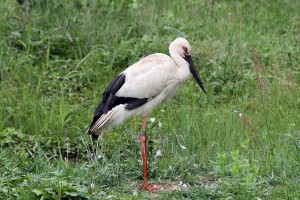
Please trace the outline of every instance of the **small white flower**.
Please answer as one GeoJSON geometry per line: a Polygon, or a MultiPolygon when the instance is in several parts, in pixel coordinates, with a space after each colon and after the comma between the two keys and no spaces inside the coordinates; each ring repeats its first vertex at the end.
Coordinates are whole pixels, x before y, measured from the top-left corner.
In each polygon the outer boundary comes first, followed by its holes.
{"type": "Polygon", "coordinates": [[[92,190],[93,189],[95,188],[95,184],[93,183],[92,182],[90,186],[92,190]]]}
{"type": "Polygon", "coordinates": [[[187,184],[182,182],[183,181],[180,181],[179,186],[183,188],[187,188],[189,186],[187,184]]]}
{"type": "Polygon", "coordinates": [[[158,125],[160,129],[161,127],[162,129],[162,123],[159,121],[158,125]]]}
{"type": "Polygon", "coordinates": [[[156,119],[154,118],[150,118],[151,123],[154,123],[156,119]]]}
{"type": "Polygon", "coordinates": [[[214,142],[211,144],[211,147],[214,147],[215,143],[216,144],[218,143],[214,142]]]}
{"type": "Polygon", "coordinates": [[[161,112],[165,112],[165,110],[163,109],[161,109],[161,112]]]}
{"type": "Polygon", "coordinates": [[[236,113],[239,111],[235,110],[233,111],[236,113]]]}
{"type": "Polygon", "coordinates": [[[138,195],[138,191],[136,190],[134,190],[133,195],[136,196],[138,195]]]}
{"type": "Polygon", "coordinates": [[[157,158],[162,156],[162,151],[161,150],[157,150],[155,157],[157,158]]]}
{"type": "Polygon", "coordinates": [[[37,151],[38,146],[38,142],[36,142],[33,148],[33,152],[36,153],[37,151]]]}
{"type": "Polygon", "coordinates": [[[241,118],[242,117],[242,113],[239,113],[239,117],[241,118]]]}
{"type": "Polygon", "coordinates": [[[183,184],[182,185],[183,188],[187,188],[189,186],[185,183],[183,184]]]}
{"type": "Polygon", "coordinates": [[[114,198],[114,195],[108,195],[106,198],[106,199],[110,199],[114,198]]]}
{"type": "Polygon", "coordinates": [[[186,150],[186,147],[180,144],[180,146],[182,150],[186,150]]]}

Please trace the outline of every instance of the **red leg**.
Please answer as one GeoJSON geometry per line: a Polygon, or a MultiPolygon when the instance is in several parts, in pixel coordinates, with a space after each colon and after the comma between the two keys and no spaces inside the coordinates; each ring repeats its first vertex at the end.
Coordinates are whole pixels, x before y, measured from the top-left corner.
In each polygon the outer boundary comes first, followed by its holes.
{"type": "Polygon", "coordinates": [[[146,115],[143,117],[142,126],[142,131],[146,131],[146,125],[148,117],[148,115],[146,115]]]}
{"type": "Polygon", "coordinates": [[[146,134],[146,124],[148,116],[149,115],[145,115],[143,118],[142,129],[141,133],[139,138],[140,138],[141,145],[142,151],[143,170],[143,178],[144,178],[142,186],[139,187],[140,191],[141,189],[145,189],[151,192],[158,190],[158,185],[153,184],[149,184],[147,178],[148,180],[147,171],[147,138],[148,138],[146,134]]]}

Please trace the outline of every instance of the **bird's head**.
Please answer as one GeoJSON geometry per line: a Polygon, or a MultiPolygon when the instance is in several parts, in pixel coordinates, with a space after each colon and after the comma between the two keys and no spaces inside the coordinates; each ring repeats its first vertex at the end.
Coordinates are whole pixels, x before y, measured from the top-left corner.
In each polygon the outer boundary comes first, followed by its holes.
{"type": "Polygon", "coordinates": [[[183,38],[180,37],[176,39],[170,44],[170,51],[174,51],[178,53],[179,53],[180,56],[184,58],[191,55],[191,46],[187,40],[183,38]]]}
{"type": "Polygon", "coordinates": [[[206,91],[201,80],[198,72],[195,66],[191,56],[191,46],[187,40],[183,38],[179,37],[180,38],[175,39],[170,45],[169,49],[171,56],[175,54],[179,55],[183,58],[184,58],[187,63],[189,64],[189,68],[191,73],[194,77],[200,87],[203,91],[205,94],[206,92],[206,91]]]}

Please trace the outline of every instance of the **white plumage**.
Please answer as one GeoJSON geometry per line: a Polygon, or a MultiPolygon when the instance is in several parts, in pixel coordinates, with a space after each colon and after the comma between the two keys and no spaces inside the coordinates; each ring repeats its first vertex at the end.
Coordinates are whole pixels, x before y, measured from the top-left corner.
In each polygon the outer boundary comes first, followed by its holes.
{"type": "MultiPolygon", "coordinates": [[[[178,38],[170,44],[169,49],[171,57],[165,54],[157,53],[147,56],[143,58],[123,71],[119,76],[124,75],[125,77],[125,81],[113,96],[118,97],[124,97],[140,99],[146,98],[147,102],[131,110],[126,109],[127,103],[122,103],[114,106],[107,111],[107,113],[103,112],[98,118],[94,120],[90,128],[90,133],[97,135],[105,128],[110,128],[116,126],[134,116],[139,115],[147,115],[155,107],[160,104],[165,100],[173,96],[181,85],[187,81],[191,74],[190,68],[194,67],[193,62],[186,59],[188,56],[190,59],[191,47],[187,40],[183,38],[178,38]]],[[[200,83],[196,78],[201,88],[205,91],[200,80],[200,83]]],[[[105,100],[100,103],[106,104],[105,100]]],[[[198,73],[193,75],[199,77],[198,73]]]]}

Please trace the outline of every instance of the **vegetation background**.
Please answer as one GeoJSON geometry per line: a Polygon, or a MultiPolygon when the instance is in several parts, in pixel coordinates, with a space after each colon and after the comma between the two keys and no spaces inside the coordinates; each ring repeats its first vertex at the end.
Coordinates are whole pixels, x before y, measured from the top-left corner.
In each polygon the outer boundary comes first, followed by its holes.
{"type": "Polygon", "coordinates": [[[12,0],[0,0],[0,102],[0,199],[148,199],[152,198],[163,199],[300,199],[300,50],[300,0],[248,0],[231,1],[211,0],[177,1],[98,0],[27,0],[22,5],[12,0]],[[179,36],[186,37],[192,45],[195,64],[199,70],[208,94],[204,95],[192,79],[175,97],[151,112],[152,121],[148,131],[150,138],[150,181],[172,186],[155,194],[135,191],[142,179],[142,170],[140,158],[138,137],[141,119],[137,117],[127,123],[104,134],[97,144],[93,144],[86,132],[95,108],[100,100],[102,91],[117,74],[143,56],[156,52],[168,53],[168,44],[179,36]]]}

